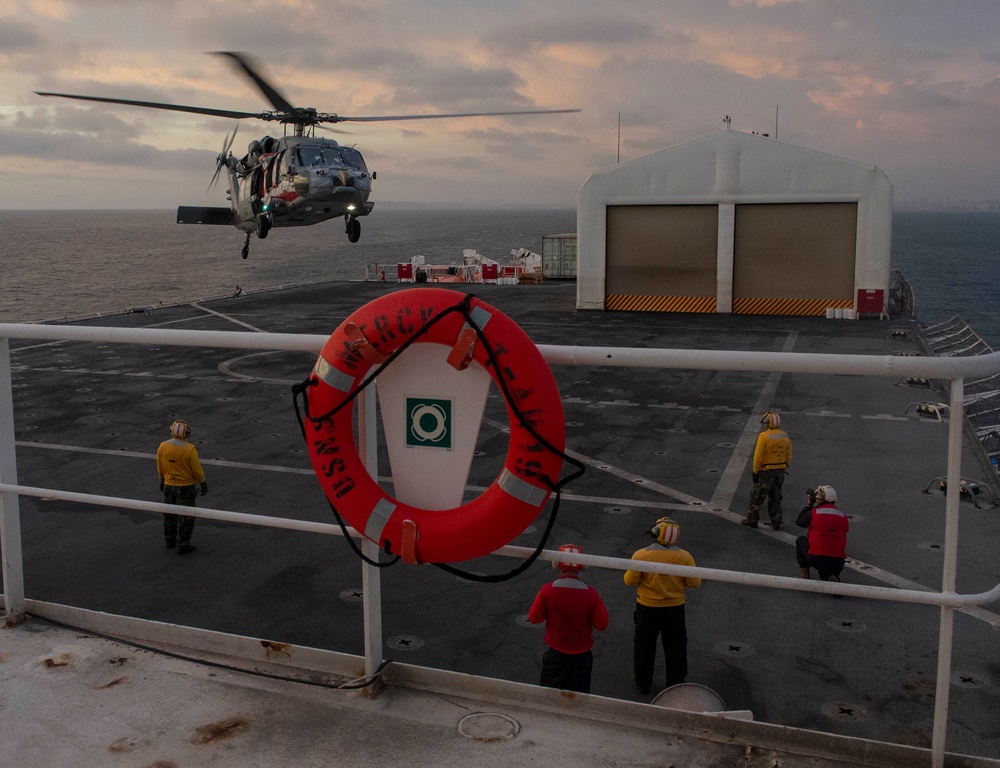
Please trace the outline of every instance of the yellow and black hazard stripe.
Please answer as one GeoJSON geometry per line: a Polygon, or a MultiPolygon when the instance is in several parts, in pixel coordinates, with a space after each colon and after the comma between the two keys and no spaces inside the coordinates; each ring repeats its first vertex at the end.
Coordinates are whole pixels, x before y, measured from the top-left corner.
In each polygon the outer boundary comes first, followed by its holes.
{"type": "Polygon", "coordinates": [[[801,316],[824,316],[828,308],[840,308],[849,309],[853,307],[853,303],[851,299],[841,300],[819,299],[821,300],[801,299],[738,298],[733,300],[732,313],[742,315],[778,315],[801,316]]]}
{"type": "Polygon", "coordinates": [[[623,311],[641,311],[687,313],[716,313],[716,297],[678,296],[650,296],[616,294],[606,296],[606,310],[623,311]]]}

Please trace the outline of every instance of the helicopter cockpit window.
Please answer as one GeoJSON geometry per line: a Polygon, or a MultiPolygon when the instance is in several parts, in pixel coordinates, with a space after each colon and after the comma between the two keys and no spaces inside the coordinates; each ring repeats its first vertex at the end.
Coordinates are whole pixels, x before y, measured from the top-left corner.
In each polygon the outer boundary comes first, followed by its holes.
{"type": "Polygon", "coordinates": [[[350,147],[345,147],[341,146],[339,149],[341,154],[342,161],[349,167],[364,171],[368,171],[360,152],[350,147]]]}
{"type": "Polygon", "coordinates": [[[310,147],[307,146],[298,148],[299,159],[301,164],[307,166],[319,165],[324,163],[324,159],[322,149],[318,147],[310,147]]]}

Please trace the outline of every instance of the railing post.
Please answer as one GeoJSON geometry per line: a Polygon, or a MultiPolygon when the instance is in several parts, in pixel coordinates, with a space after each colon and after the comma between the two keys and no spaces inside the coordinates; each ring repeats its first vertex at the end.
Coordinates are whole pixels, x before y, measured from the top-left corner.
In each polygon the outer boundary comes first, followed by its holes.
{"type": "MultiPolygon", "coordinates": [[[[25,612],[22,549],[18,495],[14,493],[0,493],[0,548],[5,606],[4,623],[8,628],[24,620],[25,612]]],[[[16,466],[12,384],[11,373],[9,339],[0,337],[0,482],[13,485],[18,484],[16,466]]]]}
{"type": "MultiPolygon", "coordinates": [[[[362,561],[362,583],[364,614],[364,640],[365,674],[367,680],[372,679],[382,662],[382,633],[380,569],[362,561]]],[[[357,398],[358,418],[359,451],[364,460],[367,471],[374,478],[378,478],[376,390],[373,385],[361,392],[357,398]]],[[[376,544],[367,539],[362,539],[362,552],[371,559],[377,561],[381,552],[376,544]]]]}
{"type": "MultiPolygon", "coordinates": [[[[941,593],[954,593],[956,585],[957,557],[958,544],[962,445],[964,422],[964,379],[958,378],[951,381],[951,394],[948,449],[944,559],[941,593]]],[[[935,706],[932,735],[932,768],[943,768],[947,730],[951,676],[952,652],[954,621],[954,608],[942,606],[940,610],[938,658],[936,685],[935,706]]]]}

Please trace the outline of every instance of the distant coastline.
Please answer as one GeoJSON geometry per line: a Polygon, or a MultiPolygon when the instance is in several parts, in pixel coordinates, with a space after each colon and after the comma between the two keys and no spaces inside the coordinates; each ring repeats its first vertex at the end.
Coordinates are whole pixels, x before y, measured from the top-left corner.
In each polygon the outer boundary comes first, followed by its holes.
{"type": "MultiPolygon", "coordinates": [[[[550,211],[571,210],[577,207],[572,204],[534,204],[530,203],[452,204],[440,202],[416,202],[378,201],[378,210],[406,211],[412,210],[445,211],[449,210],[474,212],[479,211],[527,210],[534,211],[550,211]]],[[[893,202],[893,211],[914,211],[995,212],[1000,211],[1000,198],[980,200],[941,198],[918,198],[893,202]]],[[[158,208],[140,208],[4,209],[12,213],[50,213],[62,211],[71,211],[75,212],[90,211],[112,212],[117,211],[140,213],[145,212],[169,212],[172,216],[176,207],[158,208]]]]}
{"type": "Polygon", "coordinates": [[[957,200],[949,198],[940,199],[936,198],[920,198],[894,202],[894,210],[923,211],[982,211],[993,212],[1000,211],[1000,199],[996,198],[988,200],[971,200],[967,199],[957,200]]]}
{"type": "MultiPolygon", "coordinates": [[[[378,210],[407,211],[413,210],[485,212],[494,211],[556,211],[575,210],[575,204],[505,203],[475,203],[417,202],[404,202],[379,200],[376,205],[378,210]]],[[[37,208],[25,209],[7,208],[2,211],[19,214],[35,213],[74,212],[99,211],[103,213],[113,213],[117,211],[132,213],[156,213],[169,212],[172,216],[177,206],[169,207],[138,207],[132,208],[110,207],[60,208],[37,208]]]]}

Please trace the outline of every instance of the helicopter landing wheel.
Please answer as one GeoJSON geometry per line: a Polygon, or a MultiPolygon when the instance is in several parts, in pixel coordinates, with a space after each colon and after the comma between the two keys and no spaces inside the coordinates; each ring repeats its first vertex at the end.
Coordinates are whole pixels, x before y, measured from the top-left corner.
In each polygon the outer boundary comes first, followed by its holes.
{"type": "Polygon", "coordinates": [[[272,225],[272,221],[270,215],[261,215],[256,219],[255,231],[259,239],[263,239],[267,237],[272,225]]]}
{"type": "Polygon", "coordinates": [[[346,232],[350,243],[355,243],[360,239],[361,233],[361,223],[355,218],[353,219],[349,219],[346,226],[346,232]]]}

